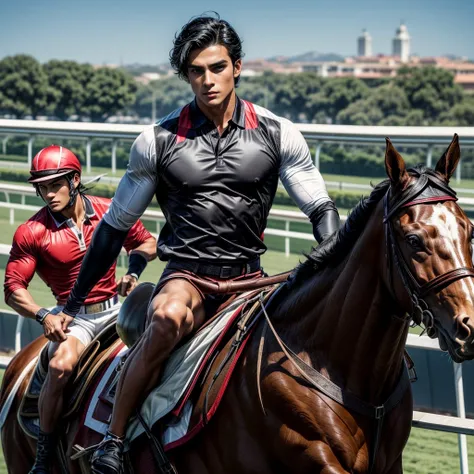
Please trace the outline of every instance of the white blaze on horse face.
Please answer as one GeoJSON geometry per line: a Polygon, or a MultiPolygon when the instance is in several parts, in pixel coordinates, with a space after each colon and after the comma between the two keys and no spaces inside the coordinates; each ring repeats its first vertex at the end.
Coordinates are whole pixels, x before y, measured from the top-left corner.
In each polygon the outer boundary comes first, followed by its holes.
{"type": "MultiPolygon", "coordinates": [[[[443,239],[446,248],[453,260],[455,268],[468,267],[472,267],[472,262],[466,262],[461,250],[462,244],[462,238],[461,229],[454,213],[440,203],[433,207],[433,213],[427,220],[427,224],[437,227],[439,238],[443,239]]],[[[467,300],[474,305],[473,297],[474,291],[474,282],[472,278],[464,278],[457,281],[461,286],[467,300]]]]}

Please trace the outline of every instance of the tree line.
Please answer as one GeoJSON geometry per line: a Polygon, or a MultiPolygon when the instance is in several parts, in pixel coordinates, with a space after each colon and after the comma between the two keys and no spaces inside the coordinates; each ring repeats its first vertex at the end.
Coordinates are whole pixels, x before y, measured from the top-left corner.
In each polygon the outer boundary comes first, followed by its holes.
{"type": "MultiPolygon", "coordinates": [[[[241,97],[268,108],[278,115],[284,116],[296,122],[345,124],[352,125],[368,125],[421,126],[439,125],[474,126],[474,96],[466,93],[454,80],[453,74],[449,71],[432,67],[418,68],[402,67],[395,77],[366,81],[351,77],[325,78],[313,73],[283,74],[266,73],[256,77],[243,77],[237,91],[241,97]]],[[[170,77],[138,88],[137,99],[134,109],[139,116],[150,116],[152,94],[154,93],[158,116],[163,116],[192,99],[190,86],[174,77],[170,77]]]]}
{"type": "MultiPolygon", "coordinates": [[[[243,77],[237,90],[241,97],[268,108],[276,114],[297,122],[359,125],[432,126],[474,126],[474,95],[467,94],[454,80],[453,75],[448,71],[431,67],[417,68],[402,67],[395,77],[366,81],[355,78],[323,78],[314,73],[284,74],[265,73],[256,77],[243,77]]],[[[174,76],[152,82],[145,86],[137,83],[127,70],[92,66],[71,61],[54,60],[41,64],[31,56],[19,55],[0,59],[0,116],[8,115],[19,118],[42,115],[62,120],[72,119],[102,122],[118,114],[151,119],[153,99],[157,118],[162,117],[192,100],[193,96],[190,85],[174,76]]],[[[329,173],[384,176],[382,147],[355,147],[348,145],[324,145],[321,156],[322,170],[329,173]]],[[[474,151],[463,149],[463,176],[474,177],[474,151]]],[[[97,144],[94,150],[94,162],[106,166],[109,162],[109,146],[97,144]]],[[[412,164],[425,161],[426,149],[408,149],[404,152],[408,162],[412,164]]],[[[125,147],[118,152],[118,167],[124,167],[128,159],[128,151],[125,147]]],[[[8,147],[18,153],[27,145],[19,142],[8,147]]]]}
{"type": "MultiPolygon", "coordinates": [[[[256,77],[243,77],[238,89],[238,94],[248,100],[268,108],[278,115],[284,116],[296,122],[362,125],[437,125],[474,126],[474,96],[465,93],[459,85],[455,84],[453,75],[448,71],[432,67],[416,68],[402,67],[395,77],[366,81],[351,77],[337,78],[323,78],[314,73],[282,74],[266,73],[256,77]]],[[[27,116],[47,115],[63,120],[71,119],[101,122],[116,114],[130,114],[138,117],[151,117],[152,103],[153,98],[156,106],[156,117],[161,117],[192,100],[193,95],[189,85],[173,76],[142,86],[125,69],[100,67],[69,61],[52,60],[42,64],[29,55],[15,55],[0,60],[0,113],[20,118],[27,116]]]]}
{"type": "Polygon", "coordinates": [[[89,64],[80,64],[76,62],[54,60],[41,64],[33,57],[26,55],[17,55],[4,58],[0,62],[0,115],[8,114],[20,119],[30,115],[34,120],[40,115],[52,116],[60,120],[66,120],[73,117],[77,120],[89,120],[95,122],[102,122],[112,116],[125,110],[134,103],[137,86],[132,77],[123,70],[102,67],[96,68],[89,64]]]}

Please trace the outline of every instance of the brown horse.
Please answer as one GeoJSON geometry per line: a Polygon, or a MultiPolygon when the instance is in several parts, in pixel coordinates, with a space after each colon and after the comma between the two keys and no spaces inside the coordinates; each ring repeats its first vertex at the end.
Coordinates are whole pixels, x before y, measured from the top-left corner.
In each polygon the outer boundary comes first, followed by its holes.
{"type": "MultiPolygon", "coordinates": [[[[296,269],[283,292],[285,298],[269,310],[269,319],[283,342],[279,342],[265,319],[261,321],[245,351],[217,413],[202,433],[170,454],[178,472],[189,474],[294,473],[391,473],[402,473],[402,452],[410,432],[412,413],[412,397],[406,381],[403,353],[410,320],[424,324],[432,337],[439,336],[440,345],[458,362],[474,358],[474,289],[471,247],[472,224],[455,201],[455,195],[448,182],[460,158],[459,142],[456,135],[433,172],[423,167],[407,171],[403,160],[388,139],[385,160],[389,180],[380,184],[353,211],[340,231],[310,254],[307,260],[296,269]],[[261,371],[256,370],[261,355],[261,371]]],[[[23,435],[16,421],[19,394],[3,427],[2,438],[9,473],[25,474],[33,461],[34,446],[23,435]]],[[[22,351],[5,372],[2,401],[22,367],[39,351],[37,344],[22,351]]],[[[69,424],[68,439],[72,440],[79,424],[80,416],[69,424]]],[[[78,467],[71,462],[70,472],[78,472],[78,467]]],[[[135,472],[145,472],[140,466],[135,466],[135,472]]]]}

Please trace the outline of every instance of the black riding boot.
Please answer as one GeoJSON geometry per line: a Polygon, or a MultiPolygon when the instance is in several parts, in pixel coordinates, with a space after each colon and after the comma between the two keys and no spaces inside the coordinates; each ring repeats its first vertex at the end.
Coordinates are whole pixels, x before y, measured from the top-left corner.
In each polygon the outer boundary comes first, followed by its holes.
{"type": "Polygon", "coordinates": [[[40,428],[37,444],[35,464],[33,466],[29,474],[50,474],[50,466],[51,460],[54,454],[55,441],[55,437],[53,433],[44,433],[40,428]]]}
{"type": "Polygon", "coordinates": [[[123,464],[124,437],[118,437],[108,432],[107,433],[104,439],[98,446],[91,458],[91,470],[93,474],[123,474],[124,471],[123,464]]]}

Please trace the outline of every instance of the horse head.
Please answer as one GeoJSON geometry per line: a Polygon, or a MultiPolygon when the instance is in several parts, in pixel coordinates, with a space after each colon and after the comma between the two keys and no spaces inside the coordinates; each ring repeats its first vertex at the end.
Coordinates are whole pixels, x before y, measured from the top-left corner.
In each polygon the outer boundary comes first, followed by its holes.
{"type": "Polygon", "coordinates": [[[425,326],[429,337],[438,337],[441,349],[448,351],[453,361],[460,362],[474,358],[474,270],[472,262],[472,251],[473,225],[457,203],[456,193],[448,184],[460,158],[459,136],[455,135],[451,143],[433,170],[422,167],[406,169],[404,160],[387,138],[385,165],[390,182],[390,186],[384,200],[384,218],[387,245],[388,273],[392,281],[398,273],[404,289],[410,298],[408,311],[414,322],[425,326]]]}

